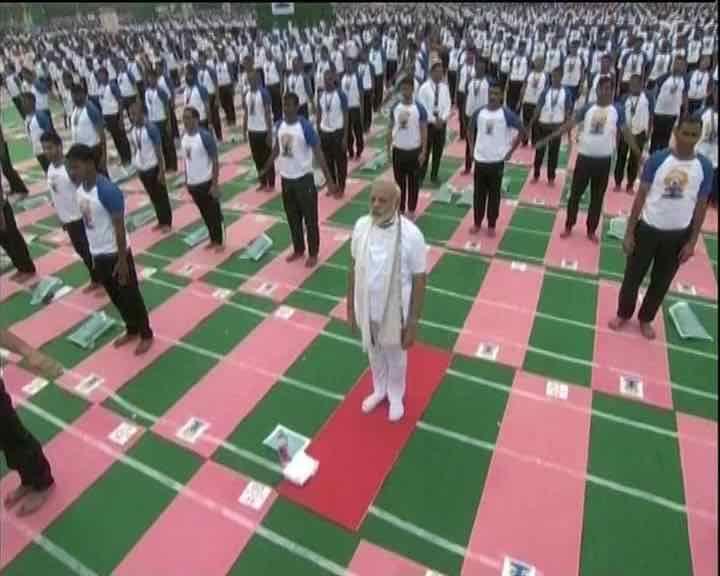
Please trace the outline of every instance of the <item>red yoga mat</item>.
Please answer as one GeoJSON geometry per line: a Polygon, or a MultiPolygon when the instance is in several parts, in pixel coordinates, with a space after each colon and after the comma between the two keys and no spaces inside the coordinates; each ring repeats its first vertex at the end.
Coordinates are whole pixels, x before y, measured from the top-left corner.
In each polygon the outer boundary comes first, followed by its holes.
{"type": "Polygon", "coordinates": [[[285,481],[279,487],[279,493],[294,502],[352,531],[359,529],[371,505],[404,446],[410,437],[450,364],[451,353],[424,345],[416,345],[409,351],[405,416],[397,423],[389,423],[387,402],[368,415],[362,414],[361,407],[363,399],[372,392],[372,377],[369,369],[363,376],[308,447],[307,453],[320,462],[317,474],[302,488],[285,481]]]}

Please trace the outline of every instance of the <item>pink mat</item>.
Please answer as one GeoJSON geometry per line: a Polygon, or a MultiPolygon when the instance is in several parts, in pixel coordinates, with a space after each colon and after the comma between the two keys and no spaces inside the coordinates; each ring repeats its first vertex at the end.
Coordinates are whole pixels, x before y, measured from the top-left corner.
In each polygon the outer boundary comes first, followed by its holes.
{"type": "Polygon", "coordinates": [[[241,173],[245,172],[245,169],[238,164],[234,163],[228,163],[224,162],[220,164],[218,180],[220,186],[221,186],[232,180],[241,173]]]}
{"type": "Polygon", "coordinates": [[[511,263],[501,260],[494,260],[491,264],[478,296],[466,320],[463,332],[459,336],[455,349],[459,353],[472,357],[476,356],[481,344],[495,345],[499,346],[496,361],[517,367],[522,367],[534,321],[535,311],[539,298],[543,280],[543,270],[529,265],[526,271],[512,270],[511,263]]]}
{"type": "Polygon", "coordinates": [[[449,181],[457,190],[461,190],[467,187],[473,187],[474,183],[474,176],[472,170],[467,174],[463,174],[464,168],[464,164],[460,171],[455,174],[449,181]]]}
{"type": "Polygon", "coordinates": [[[277,189],[270,192],[257,190],[257,184],[253,184],[251,188],[239,194],[224,205],[229,209],[239,211],[244,211],[248,212],[256,209],[280,195],[280,191],[276,184],[277,189]]]}
{"type": "MultiPolygon", "coordinates": [[[[67,432],[59,434],[44,447],[45,453],[52,465],[56,484],[52,495],[45,506],[33,516],[21,520],[24,526],[36,533],[41,533],[85,492],[88,488],[110,468],[115,461],[113,456],[87,444],[81,439],[67,432]]],[[[119,416],[99,406],[94,406],[87,410],[73,425],[78,431],[106,444],[110,448],[118,452],[126,452],[141,437],[142,431],[138,432],[125,446],[120,446],[107,440],[108,435],[124,421],[119,416]]],[[[0,550],[2,550],[0,569],[12,562],[33,541],[29,536],[17,528],[15,515],[3,515],[3,528],[0,532],[0,550]]],[[[0,484],[0,492],[5,494],[17,486],[18,480],[16,474],[9,474],[0,484]]]]}
{"type": "Polygon", "coordinates": [[[511,221],[515,210],[516,205],[514,201],[504,200],[501,206],[500,214],[496,223],[496,236],[492,238],[488,237],[487,232],[487,221],[483,222],[483,227],[479,233],[475,235],[470,234],[470,230],[474,224],[474,215],[472,206],[453,235],[448,242],[448,247],[459,250],[465,250],[471,252],[477,252],[489,256],[494,256],[511,221]]]}
{"type": "MultiPolygon", "coordinates": [[[[442,257],[445,251],[436,246],[430,246],[426,261],[426,274],[429,276],[433,268],[442,257]]],[[[347,321],[347,299],[345,296],[331,312],[329,316],[342,321],[347,321]]]]}
{"type": "Polygon", "coordinates": [[[613,217],[620,216],[629,216],[636,196],[627,194],[624,187],[619,191],[614,191],[614,180],[608,187],[604,199],[603,213],[613,217]]]}
{"type": "Polygon", "coordinates": [[[536,149],[530,145],[526,146],[520,145],[516,150],[513,155],[511,159],[511,163],[516,164],[527,166],[532,166],[534,161],[536,149]]]}
{"type": "Polygon", "coordinates": [[[581,387],[569,386],[568,400],[540,400],[529,398],[521,393],[545,396],[546,380],[519,372],[516,377],[500,430],[496,450],[493,455],[468,548],[469,554],[463,566],[462,576],[496,576],[500,572],[493,564],[502,562],[506,556],[534,565],[541,575],[578,574],[581,548],[586,469],[588,457],[590,423],[591,391],[581,387]],[[576,406],[577,410],[567,410],[566,402],[576,406]],[[567,468],[577,473],[572,475],[566,473],[567,468]]]}
{"type": "Polygon", "coordinates": [[[134,576],[140,574],[225,574],[230,571],[234,563],[252,537],[256,527],[260,525],[275,499],[276,495],[273,491],[258,511],[237,502],[249,482],[246,478],[214,462],[207,462],[188,483],[187,489],[235,513],[240,521],[226,517],[221,510],[212,510],[181,492],[138,542],[113,573],[119,575],[134,576]],[[198,527],[207,537],[198,538],[198,531],[190,527],[198,527]]]}
{"type": "Polygon", "coordinates": [[[150,322],[156,337],[152,349],[143,356],[135,356],[133,344],[117,350],[111,343],[97,351],[75,368],[73,374],[64,374],[57,383],[70,391],[79,394],[74,390],[84,377],[95,374],[105,379],[102,386],[92,391],[86,398],[95,403],[101,403],[109,396],[110,392],[115,392],[173,346],[174,342],[181,338],[195,328],[197,324],[207,317],[221,305],[221,301],[211,296],[215,288],[199,282],[195,282],[173,296],[150,315],[150,322]]]}
{"type": "Polygon", "coordinates": [[[659,313],[653,325],[657,333],[657,341],[650,342],[640,334],[638,321],[632,320],[619,334],[608,329],[608,322],[616,316],[619,290],[618,285],[601,282],[599,286],[594,353],[594,366],[592,372],[592,388],[613,395],[620,396],[620,381],[622,375],[638,377],[644,382],[644,398],[642,402],[672,410],[672,396],[669,384],[669,369],[665,338],[663,315],[659,313]]]}
{"type": "Polygon", "coordinates": [[[717,522],[718,500],[718,450],[717,446],[718,432],[717,423],[677,412],[677,422],[686,501],[689,509],[688,517],[690,542],[694,572],[694,576],[716,576],[718,572],[718,526],[717,522]],[[714,521],[692,510],[702,510],[712,513],[715,517],[714,521]],[[698,443],[697,439],[704,440],[705,444],[698,443]]]}
{"type": "Polygon", "coordinates": [[[361,539],[361,541],[356,550],[348,569],[349,572],[357,576],[427,576],[428,569],[406,558],[361,539]]]}
{"type": "MultiPolygon", "coordinates": [[[[565,265],[571,267],[576,263],[577,271],[594,275],[598,274],[600,257],[600,245],[589,242],[585,234],[574,234],[564,240],[560,236],[565,227],[566,217],[566,212],[563,208],[557,213],[549,245],[545,258],[545,265],[563,269],[563,260],[567,261],[565,265]]],[[[586,231],[586,213],[579,213],[577,229],[586,231]]],[[[602,230],[602,222],[598,229],[602,230]]]]}
{"type": "Polygon", "coordinates": [[[275,223],[275,219],[269,216],[260,214],[247,214],[226,229],[226,247],[224,251],[219,253],[212,250],[207,250],[205,242],[183,256],[173,261],[171,265],[166,268],[168,272],[188,277],[194,280],[198,279],[233,256],[233,253],[246,246],[275,223]],[[182,269],[189,264],[193,265],[194,269],[189,274],[183,274],[182,269]]]}
{"type": "Polygon", "coordinates": [[[28,186],[29,193],[31,196],[36,194],[40,194],[48,190],[47,183],[44,179],[39,181],[34,183],[28,186]]]}
{"type": "Polygon", "coordinates": [[[225,154],[220,157],[221,163],[226,164],[235,163],[239,163],[250,156],[250,149],[249,144],[244,144],[239,146],[232,149],[225,154]]]}
{"type": "Polygon", "coordinates": [[[718,286],[712,266],[706,250],[705,243],[701,237],[696,245],[695,255],[686,264],[681,265],[675,278],[671,289],[675,292],[681,292],[681,285],[689,285],[695,288],[697,295],[717,302],[718,286]]]}
{"type": "Polygon", "coordinates": [[[154,427],[154,431],[165,438],[183,445],[208,459],[218,447],[212,439],[223,440],[229,436],[237,425],[251,412],[273,386],[277,380],[304,352],[326,325],[328,318],[296,310],[288,321],[274,316],[269,317],[239,344],[176,404],[168,412],[165,418],[154,427]],[[186,442],[176,437],[176,433],[192,416],[211,424],[207,434],[213,439],[202,437],[194,444],[186,442]],[[268,346],[269,342],[282,342],[282,346],[268,346]]]}
{"type": "Polygon", "coordinates": [[[707,211],[705,220],[702,229],[703,232],[709,233],[713,233],[717,234],[718,230],[718,212],[716,208],[710,206],[707,211]]]}
{"type": "Polygon", "coordinates": [[[293,250],[292,245],[285,251],[279,255],[240,287],[240,291],[251,294],[258,294],[262,286],[269,289],[263,293],[276,302],[280,302],[299,287],[349,239],[349,232],[339,229],[321,226],[320,233],[321,237],[318,258],[318,265],[311,269],[306,267],[304,258],[288,264],[285,259],[293,250]]]}
{"type": "Polygon", "coordinates": [[[37,312],[25,320],[14,325],[13,332],[32,346],[38,348],[54,339],[82,321],[88,315],[104,307],[109,301],[103,290],[89,295],[77,289],[72,293],[44,307],[39,307],[37,312]]]}
{"type": "MultiPolygon", "coordinates": [[[[466,147],[466,142],[458,137],[455,141],[445,148],[444,156],[458,158],[464,160],[466,147]]],[[[459,134],[459,126],[458,128],[458,136],[459,134]]]]}
{"type": "Polygon", "coordinates": [[[565,185],[566,175],[566,171],[558,169],[556,173],[556,180],[551,187],[543,177],[533,184],[531,176],[527,178],[520,194],[520,201],[528,204],[539,205],[543,205],[547,207],[559,207],[562,196],[562,192],[565,185]]]}
{"type": "Polygon", "coordinates": [[[15,218],[18,228],[22,228],[26,226],[34,224],[39,221],[47,218],[55,214],[55,209],[49,204],[44,204],[37,207],[15,215],[15,218]]]}

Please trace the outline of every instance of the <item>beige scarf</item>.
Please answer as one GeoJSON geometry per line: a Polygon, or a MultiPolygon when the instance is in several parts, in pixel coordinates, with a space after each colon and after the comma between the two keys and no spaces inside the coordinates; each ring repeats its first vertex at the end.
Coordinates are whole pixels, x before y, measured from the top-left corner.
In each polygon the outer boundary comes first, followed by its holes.
{"type": "Polygon", "coordinates": [[[398,213],[396,227],[396,235],[387,237],[385,249],[391,256],[391,262],[390,273],[385,275],[385,281],[383,290],[384,300],[382,319],[380,324],[371,326],[369,304],[368,264],[369,260],[369,238],[375,223],[369,226],[359,241],[359,256],[356,260],[355,267],[355,304],[356,318],[361,331],[363,350],[367,351],[372,344],[378,347],[396,347],[401,345],[404,322],[402,304],[401,273],[401,222],[402,218],[398,213]]]}

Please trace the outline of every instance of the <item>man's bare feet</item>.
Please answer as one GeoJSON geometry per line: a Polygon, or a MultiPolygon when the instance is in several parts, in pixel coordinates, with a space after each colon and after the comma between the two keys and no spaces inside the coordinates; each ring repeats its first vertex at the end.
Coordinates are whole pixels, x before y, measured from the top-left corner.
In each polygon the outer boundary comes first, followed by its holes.
{"type": "Polygon", "coordinates": [[[90,282],[87,286],[83,288],[82,292],[85,293],[91,293],[102,288],[102,285],[98,283],[94,282],[90,282]]]}
{"type": "Polygon", "coordinates": [[[172,226],[168,225],[164,225],[159,228],[159,229],[161,233],[166,234],[170,233],[172,230],[172,226]]]}
{"type": "Polygon", "coordinates": [[[488,228],[487,231],[487,236],[491,238],[493,238],[496,236],[496,232],[495,228],[488,228]]]}
{"type": "Polygon", "coordinates": [[[640,330],[642,334],[646,339],[650,340],[654,340],[656,337],[656,333],[651,323],[640,322],[640,330]]]}
{"type": "Polygon", "coordinates": [[[3,501],[4,506],[6,510],[10,510],[13,508],[24,498],[31,492],[32,492],[32,488],[28,486],[20,485],[6,496],[3,501]]]}
{"type": "Polygon", "coordinates": [[[153,338],[145,338],[140,340],[134,352],[136,356],[142,355],[149,351],[153,344],[154,340],[153,338]]]}
{"type": "Polygon", "coordinates": [[[618,331],[624,327],[627,323],[629,319],[625,319],[618,317],[616,317],[608,323],[609,328],[614,331],[618,331]]]}
{"type": "Polygon", "coordinates": [[[214,250],[216,253],[220,253],[224,252],[226,248],[224,244],[215,244],[214,246],[214,250]]]}
{"type": "Polygon", "coordinates": [[[572,233],[572,229],[566,227],[560,235],[560,238],[564,238],[562,239],[568,238],[570,237],[572,233]]]}
{"type": "Polygon", "coordinates": [[[471,235],[476,235],[479,233],[480,229],[480,227],[474,226],[472,227],[471,227],[470,231],[469,231],[471,235]]]}
{"type": "Polygon", "coordinates": [[[35,272],[17,272],[11,276],[10,280],[21,284],[26,282],[36,276],[35,272]]]}
{"type": "Polygon", "coordinates": [[[206,250],[213,250],[215,246],[216,246],[214,242],[210,241],[204,246],[205,251],[206,250]]]}
{"type": "Polygon", "coordinates": [[[50,496],[55,484],[41,491],[35,490],[31,490],[23,500],[18,512],[18,517],[26,517],[31,515],[38,511],[47,501],[50,496]]]}
{"type": "Polygon", "coordinates": [[[587,235],[588,241],[589,239],[592,243],[597,244],[599,243],[599,239],[596,233],[594,232],[590,233],[590,231],[587,235]]]}
{"type": "Polygon", "coordinates": [[[291,263],[299,259],[303,258],[304,254],[305,253],[298,253],[294,252],[287,257],[286,256],[286,261],[287,263],[291,263]]]}
{"type": "Polygon", "coordinates": [[[124,346],[135,340],[139,337],[138,334],[129,334],[127,333],[116,339],[113,343],[114,348],[119,348],[124,346]]]}
{"type": "Polygon", "coordinates": [[[316,256],[309,256],[306,262],[306,267],[309,268],[314,268],[317,264],[318,260],[316,256]]]}

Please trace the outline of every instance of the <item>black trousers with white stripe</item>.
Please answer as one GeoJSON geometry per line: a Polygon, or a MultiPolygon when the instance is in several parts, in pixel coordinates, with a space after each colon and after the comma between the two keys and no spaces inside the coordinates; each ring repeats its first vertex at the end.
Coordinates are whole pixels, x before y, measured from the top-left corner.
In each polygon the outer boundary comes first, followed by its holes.
{"type": "Polygon", "coordinates": [[[120,113],[112,115],[106,115],[103,117],[106,126],[111,135],[116,149],[123,165],[128,165],[131,161],[131,152],[124,125],[120,113]]]}
{"type": "Polygon", "coordinates": [[[690,228],[666,231],[655,228],[640,220],[635,229],[635,247],[633,253],[628,257],[618,304],[618,317],[629,320],[635,313],[639,289],[646,275],[652,266],[650,282],[637,318],[644,323],[649,323],[654,320],[680,266],[679,255],[690,236],[690,228]]]}
{"type": "Polygon", "coordinates": [[[188,190],[193,200],[197,207],[206,226],[207,226],[211,243],[218,246],[223,244],[223,217],[219,200],[210,195],[210,189],[213,182],[209,181],[208,182],[192,186],[188,186],[188,190]]]}
{"type": "Polygon", "coordinates": [[[160,133],[161,137],[162,148],[166,169],[171,172],[177,171],[178,167],[177,154],[173,138],[171,132],[171,122],[167,120],[163,121],[157,122],[154,123],[160,133]]]}
{"type": "Polygon", "coordinates": [[[416,211],[419,195],[419,157],[421,149],[405,150],[392,148],[393,169],[395,181],[401,191],[400,213],[405,213],[406,205],[409,212],[412,214],[416,211]]]}
{"type": "Polygon", "coordinates": [[[343,152],[344,148],[343,144],[344,134],[344,129],[342,128],[333,132],[326,132],[320,131],[320,138],[321,146],[331,177],[337,183],[339,192],[344,192],[346,185],[348,160],[347,154],[343,152]]]}
{"type": "Polygon", "coordinates": [[[479,228],[487,215],[488,227],[494,229],[499,216],[501,196],[501,189],[504,170],[504,162],[486,163],[482,163],[475,161],[474,184],[473,206],[474,216],[474,225],[479,228]]]}
{"type": "Polygon", "coordinates": [[[92,283],[100,283],[96,272],[90,250],[85,228],[84,221],[80,219],[75,221],[63,224],[63,228],[67,234],[75,251],[82,260],[88,270],[92,283]]]}
{"type": "Polygon", "coordinates": [[[291,233],[292,242],[295,254],[304,254],[306,246],[305,233],[307,234],[307,246],[310,257],[317,257],[320,243],[317,190],[315,186],[313,173],[309,173],[298,179],[281,178],[281,182],[283,203],[291,233]]]}

